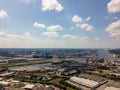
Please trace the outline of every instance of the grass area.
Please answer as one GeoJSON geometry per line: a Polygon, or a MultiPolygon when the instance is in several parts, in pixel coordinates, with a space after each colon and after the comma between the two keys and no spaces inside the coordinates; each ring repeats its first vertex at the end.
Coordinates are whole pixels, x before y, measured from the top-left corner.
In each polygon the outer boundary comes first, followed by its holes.
{"type": "Polygon", "coordinates": [[[55,61],[57,61],[57,59],[50,59],[46,60],[46,59],[41,60],[42,59],[38,60],[34,62],[35,61],[29,62],[21,62],[17,63],[19,62],[15,63],[10,63],[4,64],[0,64],[0,67],[7,67],[12,66],[16,66],[29,65],[36,64],[49,63],[55,61]]]}
{"type": "Polygon", "coordinates": [[[62,60],[58,58],[52,59],[48,59],[36,58],[30,58],[27,60],[31,61],[32,60],[33,61],[40,60],[38,61],[43,60],[58,60],[56,61],[62,60]]]}
{"type": "Polygon", "coordinates": [[[96,72],[98,73],[91,71],[87,71],[83,73],[94,75],[100,77],[107,78],[105,79],[110,79],[116,81],[120,81],[120,77],[116,75],[112,74],[107,73],[109,74],[101,73],[96,72]]]}
{"type": "Polygon", "coordinates": [[[51,80],[48,82],[55,83],[59,83],[60,80],[61,82],[62,78],[58,78],[56,79],[51,80]]]}
{"type": "Polygon", "coordinates": [[[93,73],[93,71],[87,71],[89,72],[85,71],[87,72],[83,72],[79,75],[82,77],[87,78],[92,80],[97,81],[97,82],[105,79],[108,80],[107,85],[115,87],[120,88],[120,77],[117,77],[113,75],[113,76],[106,74],[108,75],[101,73],[93,73]]]}
{"type": "Polygon", "coordinates": [[[66,90],[77,90],[70,87],[66,87],[66,90]]]}

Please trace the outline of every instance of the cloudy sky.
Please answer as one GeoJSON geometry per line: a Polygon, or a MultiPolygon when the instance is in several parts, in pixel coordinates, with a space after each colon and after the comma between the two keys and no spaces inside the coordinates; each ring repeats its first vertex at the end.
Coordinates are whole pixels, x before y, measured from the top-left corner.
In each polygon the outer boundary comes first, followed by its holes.
{"type": "Polygon", "coordinates": [[[0,0],[0,48],[120,48],[120,0],[0,0]]]}

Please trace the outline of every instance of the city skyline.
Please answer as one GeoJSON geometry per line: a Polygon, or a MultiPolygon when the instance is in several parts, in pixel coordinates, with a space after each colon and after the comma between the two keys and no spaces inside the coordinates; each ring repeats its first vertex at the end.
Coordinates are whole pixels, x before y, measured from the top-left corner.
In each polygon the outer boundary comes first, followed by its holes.
{"type": "Polygon", "coordinates": [[[80,0],[76,1],[72,0],[11,0],[10,2],[7,0],[0,0],[0,44],[0,48],[120,48],[120,1],[118,0],[98,0],[94,0],[90,1],[86,0],[80,0]]]}

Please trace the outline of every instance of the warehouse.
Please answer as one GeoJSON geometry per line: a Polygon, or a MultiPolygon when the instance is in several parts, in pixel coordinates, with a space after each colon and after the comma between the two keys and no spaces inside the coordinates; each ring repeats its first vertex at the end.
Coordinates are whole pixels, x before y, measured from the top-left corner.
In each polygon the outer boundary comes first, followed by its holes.
{"type": "Polygon", "coordinates": [[[0,85],[5,86],[9,86],[11,84],[9,82],[5,81],[0,81],[0,85]]]}
{"type": "Polygon", "coordinates": [[[83,86],[90,88],[95,88],[99,86],[99,83],[95,81],[83,78],[76,77],[72,77],[71,76],[70,81],[83,86]]]}
{"type": "Polygon", "coordinates": [[[26,86],[22,87],[26,90],[32,90],[35,85],[31,84],[26,84],[26,86]]]}
{"type": "Polygon", "coordinates": [[[111,87],[107,87],[103,90],[120,90],[120,88],[118,88],[110,86],[111,87]]]}

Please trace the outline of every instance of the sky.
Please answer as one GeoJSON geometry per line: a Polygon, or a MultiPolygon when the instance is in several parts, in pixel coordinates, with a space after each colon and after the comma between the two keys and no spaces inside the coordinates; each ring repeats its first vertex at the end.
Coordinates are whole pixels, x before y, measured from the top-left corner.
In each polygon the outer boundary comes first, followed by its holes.
{"type": "Polygon", "coordinates": [[[0,48],[120,48],[120,0],[0,0],[0,48]]]}

